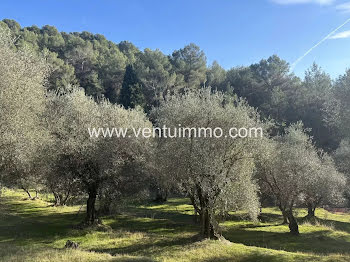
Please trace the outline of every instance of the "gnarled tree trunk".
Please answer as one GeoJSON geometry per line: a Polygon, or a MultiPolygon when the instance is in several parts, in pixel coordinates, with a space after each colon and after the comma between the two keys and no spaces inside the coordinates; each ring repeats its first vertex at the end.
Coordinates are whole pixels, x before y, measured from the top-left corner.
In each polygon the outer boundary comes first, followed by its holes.
{"type": "Polygon", "coordinates": [[[315,216],[315,212],[316,206],[311,203],[309,203],[307,204],[308,212],[308,213],[306,217],[309,218],[314,218],[315,216]]]}
{"type": "Polygon", "coordinates": [[[204,238],[213,239],[217,239],[221,236],[220,235],[218,231],[218,224],[216,220],[215,219],[214,214],[210,208],[209,201],[209,199],[202,194],[202,190],[198,187],[197,191],[198,197],[199,195],[200,210],[198,211],[200,219],[201,232],[201,236],[204,238]]]}
{"type": "Polygon", "coordinates": [[[287,213],[288,221],[289,225],[290,233],[294,235],[299,235],[299,230],[298,226],[297,221],[294,216],[292,210],[288,210],[287,213]]]}
{"type": "Polygon", "coordinates": [[[88,188],[88,193],[87,208],[85,221],[87,225],[92,225],[96,223],[96,211],[95,206],[97,195],[97,193],[98,187],[96,183],[91,183],[88,188]]]}
{"type": "Polygon", "coordinates": [[[283,219],[282,225],[283,224],[288,224],[288,216],[286,211],[285,208],[282,207],[282,205],[279,205],[279,208],[282,213],[283,219]]]}
{"type": "Polygon", "coordinates": [[[56,206],[62,206],[66,205],[67,202],[70,196],[70,190],[71,192],[70,188],[66,193],[66,195],[65,195],[62,193],[60,193],[61,191],[58,192],[51,188],[51,191],[54,196],[55,201],[54,204],[56,206]]]}
{"type": "Polygon", "coordinates": [[[204,208],[201,212],[200,216],[201,232],[203,238],[213,239],[217,239],[218,238],[218,234],[215,230],[214,219],[210,212],[208,208],[204,208]]]}
{"type": "Polygon", "coordinates": [[[197,205],[195,199],[194,195],[192,194],[189,195],[189,196],[194,209],[193,217],[193,221],[194,223],[198,223],[199,221],[198,222],[198,218],[200,211],[200,210],[197,205]]]}
{"type": "Polygon", "coordinates": [[[58,193],[54,192],[53,193],[55,200],[54,205],[56,206],[60,206],[61,204],[61,197],[58,193]]]}
{"type": "Polygon", "coordinates": [[[158,187],[156,190],[155,202],[162,203],[166,202],[168,197],[168,191],[165,189],[161,189],[163,188],[158,187]]]}
{"type": "Polygon", "coordinates": [[[29,198],[29,199],[33,199],[28,189],[27,189],[23,187],[22,188],[27,194],[29,198]]]}
{"type": "Polygon", "coordinates": [[[35,191],[35,195],[34,199],[39,199],[39,193],[36,189],[35,191]]]}

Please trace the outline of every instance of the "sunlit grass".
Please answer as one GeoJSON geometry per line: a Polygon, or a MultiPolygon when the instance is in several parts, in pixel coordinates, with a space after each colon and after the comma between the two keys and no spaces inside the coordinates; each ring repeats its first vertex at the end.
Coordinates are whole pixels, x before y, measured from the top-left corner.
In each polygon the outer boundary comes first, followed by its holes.
{"type": "Polygon", "coordinates": [[[65,207],[53,207],[48,201],[50,196],[44,196],[43,200],[26,200],[26,195],[20,191],[6,190],[0,201],[0,261],[59,261],[215,261],[346,261],[350,261],[350,214],[334,214],[322,209],[315,211],[318,218],[315,222],[302,219],[306,214],[305,209],[298,209],[301,236],[297,237],[289,234],[288,225],[281,225],[282,218],[277,208],[263,208],[263,222],[253,222],[245,220],[243,212],[232,213],[229,220],[221,224],[225,241],[199,241],[198,234],[199,227],[193,220],[193,208],[188,200],[181,198],[171,199],[165,204],[145,203],[138,205],[132,204],[125,206],[120,214],[102,218],[104,226],[82,230],[72,227],[82,221],[84,214],[84,210],[81,206],[65,207]],[[69,239],[77,242],[81,245],[78,250],[70,250],[64,249],[65,242],[69,239]]]}

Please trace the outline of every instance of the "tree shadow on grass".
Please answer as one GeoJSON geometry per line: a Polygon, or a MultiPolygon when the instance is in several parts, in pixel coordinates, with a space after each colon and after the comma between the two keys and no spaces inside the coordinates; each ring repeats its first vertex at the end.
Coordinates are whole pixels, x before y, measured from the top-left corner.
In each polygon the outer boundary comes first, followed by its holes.
{"type": "Polygon", "coordinates": [[[56,213],[51,211],[49,207],[43,206],[36,206],[27,201],[12,203],[8,201],[7,202],[3,201],[0,209],[2,212],[0,227],[0,242],[13,243],[24,245],[32,245],[38,243],[51,243],[55,237],[65,237],[72,236],[72,234],[80,234],[76,231],[72,231],[72,225],[73,225],[79,222],[83,219],[83,214],[78,215],[72,212],[68,213],[56,213]],[[48,213],[43,212],[47,207],[48,213]]]}
{"type": "MultiPolygon", "coordinates": [[[[262,223],[272,223],[276,224],[281,223],[283,222],[283,218],[281,214],[263,213],[261,213],[258,218],[258,220],[262,223]]],[[[230,214],[226,215],[224,221],[232,221],[236,222],[245,221],[251,221],[250,217],[248,213],[238,214],[232,213],[228,213],[230,214]]]]}
{"type": "MultiPolygon", "coordinates": [[[[104,218],[111,219],[108,224],[114,230],[120,230],[130,232],[139,232],[147,234],[145,238],[138,242],[136,240],[127,245],[116,246],[111,248],[97,248],[92,251],[113,254],[150,255],[165,252],[169,249],[177,249],[182,250],[188,245],[198,240],[199,225],[193,223],[193,216],[188,213],[189,209],[174,210],[163,208],[154,209],[138,207],[134,207],[134,209],[130,209],[131,215],[120,215],[104,218]]],[[[38,206],[27,201],[21,203],[9,203],[3,210],[10,213],[2,215],[6,217],[0,225],[0,242],[21,244],[28,246],[38,243],[48,244],[58,239],[66,239],[87,234],[86,230],[72,230],[72,226],[83,220],[84,213],[77,215],[76,212],[64,213],[56,213],[50,207],[38,206]],[[48,213],[43,212],[46,207],[49,211],[48,213]]],[[[256,224],[247,224],[228,228],[224,233],[224,237],[230,241],[247,245],[280,250],[318,253],[322,254],[341,253],[350,254],[350,245],[347,235],[331,234],[332,230],[320,230],[308,233],[303,233],[297,237],[285,232],[275,232],[263,231],[263,228],[277,225],[256,224]]],[[[348,223],[330,220],[321,220],[325,223],[332,223],[335,229],[350,233],[350,227],[348,223]]],[[[268,214],[265,221],[272,222],[280,221],[282,216],[275,214],[268,214]]],[[[244,260],[239,260],[245,262],[254,261],[254,255],[249,256],[244,260]]],[[[241,221],[241,216],[231,216],[230,219],[234,221],[241,221]]],[[[225,258],[207,261],[230,261],[225,258]]],[[[283,260],[274,260],[269,256],[266,261],[285,261],[283,260]]],[[[259,257],[260,262],[265,260],[259,257]]],[[[286,231],[285,227],[282,231],[286,231]]]]}
{"type": "Polygon", "coordinates": [[[178,237],[173,239],[169,238],[159,239],[154,238],[150,238],[141,242],[135,244],[135,243],[125,246],[117,246],[113,248],[99,248],[91,249],[91,251],[102,253],[108,253],[112,255],[124,254],[133,255],[138,255],[149,256],[162,253],[169,249],[170,250],[174,251],[174,248],[177,248],[179,251],[184,249],[186,246],[198,241],[198,236],[191,236],[187,237],[178,237]]]}
{"type": "MultiPolygon", "coordinates": [[[[165,204],[163,203],[157,204],[153,202],[148,202],[143,206],[127,206],[124,213],[129,214],[135,217],[145,218],[162,219],[167,219],[167,220],[179,223],[187,223],[194,224],[194,214],[188,214],[185,212],[193,212],[193,208],[190,203],[180,198],[181,202],[177,201],[169,201],[165,204]],[[185,209],[183,206],[180,211],[177,207],[179,204],[184,205],[189,205],[185,209]]],[[[178,200],[177,198],[173,200],[178,200]]]]}
{"type": "MultiPolygon", "coordinates": [[[[255,251],[243,256],[238,258],[226,257],[219,256],[217,257],[212,257],[207,259],[201,260],[204,262],[233,262],[231,261],[240,262],[286,262],[290,262],[291,258],[280,254],[272,255],[266,254],[262,254],[262,252],[259,252],[255,251]]],[[[306,261],[305,258],[301,261],[306,261]]]]}
{"type": "Polygon", "coordinates": [[[262,213],[260,217],[259,218],[260,221],[264,223],[281,223],[283,222],[283,218],[282,215],[276,214],[270,214],[262,213]]]}
{"type": "Polygon", "coordinates": [[[70,237],[73,235],[82,234],[85,232],[72,231],[72,224],[75,224],[82,220],[82,217],[78,218],[75,214],[61,214],[59,215],[55,215],[39,216],[34,219],[33,218],[29,219],[12,216],[8,218],[12,220],[11,224],[0,224],[0,241],[7,241],[5,242],[13,241],[24,245],[29,244],[31,245],[37,243],[51,243],[55,237],[65,238],[63,237],[70,237]]]}
{"type": "Polygon", "coordinates": [[[176,222],[170,219],[161,218],[157,219],[153,218],[128,216],[124,215],[123,215],[113,217],[113,222],[109,224],[113,229],[117,230],[122,229],[131,232],[136,232],[153,233],[162,232],[159,234],[163,234],[167,231],[173,233],[178,233],[199,232],[199,225],[195,224],[195,226],[190,220],[186,223],[176,222]]]}
{"type": "Polygon", "coordinates": [[[173,217],[171,212],[166,212],[162,211],[157,213],[157,218],[152,218],[140,216],[121,215],[117,216],[113,216],[113,221],[107,224],[115,231],[120,230],[135,233],[144,233],[146,234],[142,241],[137,243],[131,243],[126,246],[118,246],[111,248],[100,248],[92,249],[91,251],[107,253],[112,255],[121,254],[139,255],[148,256],[153,254],[162,253],[169,249],[173,250],[176,249],[183,250],[185,246],[191,244],[200,240],[198,233],[199,231],[199,225],[193,223],[192,217],[189,215],[180,214],[183,218],[179,221],[173,217]]]}
{"type": "MultiPolygon", "coordinates": [[[[0,223],[0,247],[6,245],[15,245],[32,246],[38,244],[49,244],[59,240],[83,236],[92,231],[90,230],[74,230],[72,226],[75,225],[83,220],[84,213],[77,215],[76,211],[65,213],[56,212],[52,207],[49,207],[43,203],[33,203],[28,201],[18,202],[8,198],[8,202],[2,202],[2,208],[5,213],[3,216],[4,222],[0,223]]],[[[161,251],[167,248],[177,246],[182,249],[184,246],[197,240],[195,236],[198,231],[197,226],[194,226],[190,215],[159,210],[152,211],[153,215],[157,219],[145,217],[145,210],[141,208],[133,216],[120,215],[112,217],[112,222],[108,224],[114,230],[119,230],[129,232],[139,232],[147,234],[141,242],[127,246],[123,245],[112,248],[104,248],[96,249],[93,251],[113,254],[138,253],[143,256],[147,253],[149,254],[161,251]]],[[[137,260],[133,258],[118,258],[118,261],[146,261],[141,259],[137,260]]]]}
{"type": "MultiPolygon", "coordinates": [[[[116,258],[112,260],[113,261],[118,262],[152,262],[156,261],[149,258],[143,257],[118,257],[120,258],[116,258]]],[[[112,262],[111,261],[111,260],[108,260],[108,262],[112,262]]]]}
{"type": "Polygon", "coordinates": [[[316,216],[316,220],[322,225],[328,225],[334,228],[335,230],[342,231],[346,232],[350,234],[350,220],[349,223],[333,220],[322,219],[317,217],[316,216]]]}
{"type": "MultiPolygon", "coordinates": [[[[29,258],[31,262],[32,261],[41,261],[49,259],[52,261],[60,260],[68,261],[68,257],[73,261],[94,261],[92,257],[96,257],[94,253],[90,259],[89,251],[86,251],[75,253],[75,250],[68,250],[64,248],[53,248],[49,247],[33,249],[26,250],[24,249],[20,249],[13,245],[8,245],[1,249],[0,250],[0,255],[1,261],[28,261],[29,258]]],[[[99,257],[98,261],[105,262],[141,262],[155,262],[150,258],[142,256],[130,256],[117,256],[104,260],[99,257]]]]}
{"type": "Polygon", "coordinates": [[[302,233],[298,236],[294,236],[287,232],[273,232],[253,230],[246,230],[242,229],[228,229],[224,234],[225,238],[236,243],[241,243],[248,246],[254,246],[278,250],[283,250],[293,252],[301,252],[322,254],[326,255],[327,254],[339,253],[344,254],[350,254],[350,242],[347,241],[346,237],[337,236],[337,237],[331,235],[329,230],[322,230],[306,233],[302,233]]]}

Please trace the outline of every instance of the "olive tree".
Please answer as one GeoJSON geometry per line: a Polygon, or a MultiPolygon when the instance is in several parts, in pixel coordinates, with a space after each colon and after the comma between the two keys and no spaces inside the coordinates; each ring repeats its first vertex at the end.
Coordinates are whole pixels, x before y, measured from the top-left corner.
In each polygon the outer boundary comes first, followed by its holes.
{"type": "MultiPolygon", "coordinates": [[[[63,206],[67,204],[70,200],[76,197],[83,195],[83,189],[80,181],[75,175],[74,168],[72,171],[71,166],[68,166],[64,158],[56,157],[58,156],[54,154],[60,151],[52,152],[48,151],[52,154],[45,155],[45,159],[49,162],[47,162],[49,169],[44,175],[43,180],[46,190],[51,193],[54,197],[54,206],[63,206]],[[48,160],[48,155],[50,157],[48,160]]],[[[51,149],[57,150],[57,147],[52,147],[51,149]]]]}
{"type": "Polygon", "coordinates": [[[265,155],[265,159],[259,163],[259,175],[261,180],[268,185],[270,191],[275,197],[277,199],[278,205],[284,217],[284,222],[288,222],[291,233],[295,234],[299,234],[298,225],[293,213],[293,209],[304,186],[305,178],[309,168],[309,155],[312,144],[309,138],[304,134],[304,130],[299,126],[295,126],[293,125],[286,130],[286,134],[277,138],[276,141],[271,141],[271,146],[268,154],[265,155]]]}
{"type": "Polygon", "coordinates": [[[35,162],[34,158],[42,148],[49,137],[41,121],[41,115],[44,111],[45,107],[45,78],[48,72],[46,64],[43,60],[28,49],[24,47],[19,50],[13,48],[12,36],[8,30],[4,29],[0,25],[0,127],[0,173],[10,175],[6,181],[16,183],[15,178],[24,174],[29,175],[35,162]]]}
{"type": "Polygon", "coordinates": [[[343,139],[345,140],[342,140],[339,146],[335,152],[333,154],[338,170],[344,174],[346,178],[346,187],[344,191],[344,194],[348,202],[348,206],[350,203],[350,143],[348,139],[343,139]]]}
{"type": "Polygon", "coordinates": [[[264,128],[264,124],[259,119],[258,113],[245,102],[237,98],[230,100],[225,99],[224,95],[220,93],[211,93],[209,89],[204,89],[194,92],[186,92],[185,94],[168,97],[165,102],[161,103],[160,107],[153,110],[152,114],[158,127],[167,127],[167,132],[163,129],[159,143],[158,154],[159,165],[163,169],[163,173],[168,174],[168,181],[173,184],[190,198],[195,210],[200,215],[201,235],[205,238],[220,238],[220,232],[216,216],[223,211],[241,208],[247,210],[252,218],[256,218],[259,208],[257,196],[257,187],[252,178],[254,167],[253,155],[261,138],[239,138],[235,139],[229,136],[229,129],[234,128],[264,128]],[[223,133],[222,137],[209,136],[210,130],[217,132],[220,127],[223,133]],[[179,127],[183,128],[183,132],[190,132],[197,128],[197,135],[180,133],[179,127]],[[177,135],[174,134],[176,128],[179,131],[177,135]]]}
{"type": "MultiPolygon", "coordinates": [[[[86,96],[83,91],[79,89],[63,95],[58,94],[50,94],[47,116],[50,129],[55,138],[53,149],[53,155],[56,159],[54,163],[59,163],[67,168],[71,172],[73,177],[79,180],[82,187],[88,195],[87,206],[87,211],[85,223],[88,225],[94,224],[97,218],[96,215],[95,204],[98,193],[106,184],[118,181],[125,171],[125,167],[132,162],[143,163],[145,154],[151,145],[151,140],[142,138],[141,136],[135,136],[132,128],[151,128],[151,124],[147,119],[144,113],[138,110],[127,110],[117,105],[113,105],[107,101],[103,100],[97,103],[91,98],[86,96]],[[89,133],[93,128],[111,128],[128,128],[125,137],[119,137],[116,135],[104,137],[102,133],[100,135],[89,133]]],[[[123,190],[119,186],[114,190],[123,190]]]]}
{"type": "Polygon", "coordinates": [[[336,199],[337,192],[343,183],[343,176],[337,172],[332,161],[329,156],[315,147],[311,137],[307,135],[306,131],[301,122],[288,127],[283,135],[277,137],[270,141],[265,154],[261,158],[257,159],[258,172],[258,177],[267,187],[270,193],[273,194],[282,213],[284,218],[284,222],[289,224],[290,232],[294,234],[299,234],[298,223],[292,211],[300,199],[303,199],[310,209],[310,213],[314,213],[315,208],[323,201],[330,201],[336,199]]]}
{"type": "Polygon", "coordinates": [[[47,160],[44,155],[45,147],[44,146],[36,151],[35,150],[35,155],[24,165],[17,162],[15,167],[11,170],[7,170],[7,175],[3,176],[3,181],[6,186],[13,188],[21,189],[28,195],[28,199],[34,200],[39,198],[39,192],[45,190],[45,180],[47,172],[47,167],[48,163],[44,162],[47,160]],[[31,190],[35,192],[35,196],[31,194],[31,190]]]}
{"type": "Polygon", "coordinates": [[[324,120],[332,129],[335,134],[336,139],[339,143],[339,147],[335,150],[334,155],[335,160],[337,166],[340,171],[344,173],[347,179],[347,185],[345,195],[349,202],[350,199],[349,182],[350,180],[349,175],[350,171],[349,167],[350,151],[349,141],[350,127],[349,122],[350,124],[350,105],[349,101],[350,95],[350,70],[348,69],[345,74],[340,76],[335,82],[331,90],[331,94],[327,101],[325,108],[324,120]]]}
{"type": "Polygon", "coordinates": [[[307,218],[315,218],[315,210],[318,206],[323,205],[336,205],[343,202],[343,197],[346,181],[344,175],[338,171],[335,165],[334,161],[327,153],[320,151],[318,154],[318,159],[315,159],[314,163],[316,167],[315,172],[310,172],[305,183],[305,187],[304,191],[301,196],[302,200],[306,205],[308,210],[307,218]]]}

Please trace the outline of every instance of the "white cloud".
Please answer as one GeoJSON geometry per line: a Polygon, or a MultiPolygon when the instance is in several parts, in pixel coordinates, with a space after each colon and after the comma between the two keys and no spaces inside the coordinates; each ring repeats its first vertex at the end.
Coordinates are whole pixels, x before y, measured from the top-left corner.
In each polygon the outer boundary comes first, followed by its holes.
{"type": "Polygon", "coordinates": [[[350,38],[350,30],[346,31],[344,31],[336,34],[328,38],[331,39],[337,39],[350,38]]]}
{"type": "Polygon", "coordinates": [[[336,8],[336,9],[347,13],[350,12],[350,2],[345,2],[345,3],[337,5],[336,8]]]}
{"type": "Polygon", "coordinates": [[[270,0],[275,3],[284,5],[295,4],[306,4],[310,3],[322,5],[330,5],[334,3],[336,1],[334,0],[270,0]]]}

